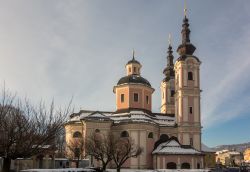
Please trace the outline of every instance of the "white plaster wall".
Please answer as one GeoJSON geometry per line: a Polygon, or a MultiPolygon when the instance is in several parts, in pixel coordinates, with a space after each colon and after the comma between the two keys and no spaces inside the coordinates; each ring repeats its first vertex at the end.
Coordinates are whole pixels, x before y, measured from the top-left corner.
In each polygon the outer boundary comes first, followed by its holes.
{"type": "Polygon", "coordinates": [[[165,158],[166,158],[165,155],[162,159],[163,169],[166,169],[166,162],[165,158]]]}
{"type": "Polygon", "coordinates": [[[191,144],[188,142],[190,142],[189,138],[189,134],[187,133],[183,133],[183,143],[181,144],[187,145],[191,144]]]}
{"type": "Polygon", "coordinates": [[[199,122],[199,114],[200,116],[199,111],[199,101],[198,97],[194,97],[194,122],[199,122]]]}
{"type": "Polygon", "coordinates": [[[187,122],[188,120],[188,97],[183,97],[183,118],[184,122],[187,122]]]}
{"type": "Polygon", "coordinates": [[[140,156],[140,160],[139,158],[140,162],[140,166],[142,166],[146,165],[146,151],[147,153],[146,146],[147,148],[146,143],[147,134],[146,131],[140,131],[140,145],[143,149],[143,151],[141,155],[140,156]]]}
{"type": "Polygon", "coordinates": [[[183,113],[182,106],[182,99],[180,96],[179,98],[178,105],[179,103],[178,107],[179,115],[178,114],[179,118],[178,122],[181,122],[180,119],[182,116],[182,111],[183,113]]]}
{"type": "MultiPolygon", "coordinates": [[[[138,135],[138,131],[132,131],[131,130],[130,135],[133,140],[136,146],[137,144],[138,146],[138,139],[139,141],[138,137],[140,137],[138,135]]],[[[131,166],[138,166],[138,158],[131,158],[131,166]]]]}
{"type": "Polygon", "coordinates": [[[193,137],[193,145],[195,149],[200,150],[200,134],[194,134],[193,137]]]}
{"type": "Polygon", "coordinates": [[[179,73],[178,77],[180,78],[178,78],[179,84],[179,88],[182,88],[182,77],[183,75],[181,71],[181,67],[178,72],[179,73]]]}
{"type": "Polygon", "coordinates": [[[197,69],[195,70],[194,71],[194,86],[197,87],[198,87],[198,74],[196,73],[198,73],[197,69]]]}
{"type": "Polygon", "coordinates": [[[188,70],[184,69],[184,75],[183,73],[184,77],[183,75],[184,82],[184,86],[187,86],[187,71],[188,70]]]}
{"type": "Polygon", "coordinates": [[[157,169],[161,168],[160,167],[160,158],[161,157],[157,156],[157,169]]]}

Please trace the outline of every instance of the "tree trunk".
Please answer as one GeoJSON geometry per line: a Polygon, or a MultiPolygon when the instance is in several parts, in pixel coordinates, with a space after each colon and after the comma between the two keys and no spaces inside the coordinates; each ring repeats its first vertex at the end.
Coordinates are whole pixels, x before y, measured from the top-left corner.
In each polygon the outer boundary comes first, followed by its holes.
{"type": "Polygon", "coordinates": [[[117,167],[117,172],[120,172],[121,167],[117,167]]]}
{"type": "Polygon", "coordinates": [[[4,158],[3,167],[3,172],[10,172],[11,159],[7,157],[8,158],[4,158]]]}
{"type": "Polygon", "coordinates": [[[80,158],[78,157],[76,164],[76,168],[79,168],[79,162],[80,158]]]}
{"type": "Polygon", "coordinates": [[[105,163],[103,163],[102,170],[104,172],[106,171],[106,168],[107,164],[105,163]]]}

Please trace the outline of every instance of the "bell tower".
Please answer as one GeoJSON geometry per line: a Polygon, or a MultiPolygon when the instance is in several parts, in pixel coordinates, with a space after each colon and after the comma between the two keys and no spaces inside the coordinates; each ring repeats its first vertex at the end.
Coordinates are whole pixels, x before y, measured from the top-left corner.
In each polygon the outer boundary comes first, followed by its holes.
{"type": "Polygon", "coordinates": [[[116,86],[114,86],[113,91],[115,93],[116,97],[116,105],[117,109],[116,112],[127,112],[133,110],[141,110],[149,112],[151,112],[152,106],[152,95],[154,91],[149,81],[141,76],[141,72],[140,71],[142,66],[139,61],[138,62],[135,58],[135,53],[133,50],[133,55],[131,60],[129,60],[125,67],[126,67],[126,76],[122,77],[118,82],[116,86]]]}
{"type": "Polygon", "coordinates": [[[175,102],[174,98],[175,90],[174,86],[175,76],[173,58],[175,57],[171,54],[173,53],[171,43],[171,37],[169,34],[169,45],[167,53],[167,66],[164,70],[163,72],[165,76],[165,77],[161,83],[161,113],[168,114],[174,114],[175,112],[175,102]]]}
{"type": "Polygon", "coordinates": [[[176,120],[178,127],[178,138],[181,144],[190,145],[196,149],[201,151],[201,138],[200,101],[200,65],[201,63],[199,59],[193,55],[196,48],[190,41],[190,32],[188,19],[186,15],[186,8],[185,11],[185,15],[183,21],[181,35],[182,33],[182,42],[179,46],[177,50],[178,54],[180,55],[176,62],[174,66],[175,74],[175,88],[176,92],[175,97],[176,113],[175,111],[176,116],[176,120]]]}

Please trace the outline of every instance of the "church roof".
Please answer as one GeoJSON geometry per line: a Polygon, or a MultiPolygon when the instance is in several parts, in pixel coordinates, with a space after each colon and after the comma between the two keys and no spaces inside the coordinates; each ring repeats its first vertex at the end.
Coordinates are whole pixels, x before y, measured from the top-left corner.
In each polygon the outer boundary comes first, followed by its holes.
{"type": "Polygon", "coordinates": [[[139,110],[134,110],[122,112],[117,113],[117,112],[94,111],[82,110],[78,113],[72,114],[68,122],[80,122],[80,120],[108,121],[112,121],[114,123],[112,124],[131,123],[148,123],[157,125],[162,126],[170,126],[174,127],[176,124],[174,115],[169,115],[157,113],[152,113],[143,111],[138,109],[139,110]]]}
{"type": "Polygon", "coordinates": [[[151,153],[154,154],[176,154],[178,155],[183,154],[187,155],[192,154],[202,154],[201,152],[193,148],[189,145],[181,145],[177,139],[172,137],[167,141],[163,143],[162,143],[151,153]]]}
{"type": "Polygon", "coordinates": [[[151,87],[151,86],[150,82],[146,79],[142,77],[139,75],[129,75],[124,77],[123,77],[118,81],[117,85],[128,84],[128,83],[141,84],[151,87]]]}

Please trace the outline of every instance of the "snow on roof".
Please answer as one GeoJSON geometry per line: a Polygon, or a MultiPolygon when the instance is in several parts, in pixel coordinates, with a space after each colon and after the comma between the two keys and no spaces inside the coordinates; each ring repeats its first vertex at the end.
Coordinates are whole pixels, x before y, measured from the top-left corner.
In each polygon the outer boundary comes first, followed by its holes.
{"type": "Polygon", "coordinates": [[[185,147],[180,144],[180,143],[173,139],[169,140],[168,141],[161,144],[151,153],[156,154],[200,154],[202,153],[198,151],[191,147],[185,147]]]}
{"type": "Polygon", "coordinates": [[[230,151],[229,154],[232,155],[240,155],[240,152],[234,151],[230,151]]]}
{"type": "Polygon", "coordinates": [[[229,152],[229,150],[220,150],[222,151],[217,151],[216,154],[219,154],[229,152]]]}
{"type": "Polygon", "coordinates": [[[102,119],[100,118],[104,119],[102,118],[109,119],[109,117],[108,116],[103,114],[102,112],[97,111],[95,112],[94,112],[90,114],[87,116],[82,117],[81,119],[86,118],[99,118],[102,119]]]}
{"type": "Polygon", "coordinates": [[[174,126],[175,124],[175,118],[173,117],[162,114],[161,115],[157,114],[153,116],[141,110],[133,110],[129,112],[120,113],[116,113],[99,111],[91,111],[83,110],[79,112],[81,113],[75,115],[70,118],[68,122],[80,122],[80,120],[85,119],[108,119],[113,120],[114,123],[119,124],[117,123],[128,122],[139,122],[156,124],[162,126],[174,126]]]}

